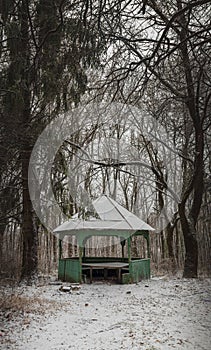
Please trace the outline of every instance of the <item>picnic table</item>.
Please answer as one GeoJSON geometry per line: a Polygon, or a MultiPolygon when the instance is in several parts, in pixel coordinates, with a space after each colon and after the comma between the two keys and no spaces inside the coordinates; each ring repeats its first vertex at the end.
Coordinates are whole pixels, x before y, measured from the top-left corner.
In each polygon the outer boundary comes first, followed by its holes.
{"type": "Polygon", "coordinates": [[[106,279],[108,269],[117,270],[118,282],[121,283],[121,272],[123,268],[128,268],[130,264],[126,263],[116,262],[100,262],[98,263],[82,263],[82,270],[85,269],[89,269],[90,271],[90,283],[92,283],[93,279],[93,272],[94,268],[96,270],[103,269],[104,271],[104,276],[106,279]]]}

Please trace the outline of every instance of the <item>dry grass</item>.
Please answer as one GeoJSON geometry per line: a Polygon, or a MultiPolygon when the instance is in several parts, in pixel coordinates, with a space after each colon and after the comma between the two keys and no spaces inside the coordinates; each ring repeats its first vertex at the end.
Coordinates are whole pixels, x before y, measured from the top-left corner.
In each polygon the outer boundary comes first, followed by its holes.
{"type": "Polygon", "coordinates": [[[4,312],[12,312],[20,314],[30,313],[37,314],[44,314],[48,312],[54,311],[59,309],[60,305],[58,302],[46,300],[47,299],[43,299],[36,297],[28,297],[15,293],[9,294],[5,292],[0,292],[0,310],[4,312]]]}
{"type": "Polygon", "coordinates": [[[19,331],[29,326],[32,320],[36,320],[46,315],[50,316],[55,314],[59,310],[61,310],[61,306],[64,306],[59,302],[50,300],[36,296],[27,296],[19,292],[9,290],[5,288],[0,291],[0,349],[2,345],[6,349],[13,349],[13,345],[16,341],[12,337],[13,329],[19,329],[19,331]]]}
{"type": "Polygon", "coordinates": [[[156,276],[157,277],[161,276],[166,275],[170,277],[177,277],[182,275],[182,270],[175,266],[175,263],[171,260],[173,259],[165,258],[167,259],[163,259],[159,264],[157,264],[152,261],[151,262],[151,270],[152,276],[156,276]]]}

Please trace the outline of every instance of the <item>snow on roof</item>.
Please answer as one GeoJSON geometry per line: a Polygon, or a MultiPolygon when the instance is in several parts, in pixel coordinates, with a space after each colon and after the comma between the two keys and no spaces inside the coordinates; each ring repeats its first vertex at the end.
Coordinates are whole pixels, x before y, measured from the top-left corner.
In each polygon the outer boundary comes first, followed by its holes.
{"type": "Polygon", "coordinates": [[[80,232],[92,232],[96,234],[99,232],[99,234],[105,234],[109,232],[127,232],[134,233],[137,231],[141,231],[146,230],[155,231],[152,227],[146,223],[112,199],[106,195],[102,195],[102,196],[95,200],[92,203],[95,210],[98,215],[99,219],[94,217],[87,220],[79,219],[81,218],[75,218],[65,222],[54,230],[54,234],[72,235],[76,234],[80,232]]]}
{"type": "Polygon", "coordinates": [[[127,226],[133,230],[150,230],[154,231],[154,229],[135,215],[119,204],[111,198],[105,195],[103,195],[94,201],[93,200],[93,205],[95,209],[101,220],[105,221],[109,220],[116,221],[123,221],[127,226]]]}

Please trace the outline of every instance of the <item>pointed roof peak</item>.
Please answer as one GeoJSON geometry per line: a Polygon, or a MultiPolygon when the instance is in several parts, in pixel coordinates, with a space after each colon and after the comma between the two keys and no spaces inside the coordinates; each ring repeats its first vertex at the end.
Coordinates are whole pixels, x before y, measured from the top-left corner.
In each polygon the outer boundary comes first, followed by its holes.
{"type": "Polygon", "coordinates": [[[94,199],[93,204],[94,208],[101,220],[106,221],[122,221],[126,223],[131,229],[138,230],[149,230],[154,231],[154,229],[134,214],[129,211],[128,210],[106,194],[103,194],[95,200],[94,199]]]}

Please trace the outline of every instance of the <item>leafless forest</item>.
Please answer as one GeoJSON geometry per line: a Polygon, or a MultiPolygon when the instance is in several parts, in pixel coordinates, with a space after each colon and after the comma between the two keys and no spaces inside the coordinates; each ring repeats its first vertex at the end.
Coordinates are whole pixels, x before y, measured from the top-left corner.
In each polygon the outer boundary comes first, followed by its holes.
{"type": "MultiPolygon", "coordinates": [[[[45,204],[41,204],[39,214],[36,208],[44,191],[50,196],[51,191],[58,206],[65,217],[70,218],[104,192],[155,228],[155,232],[150,233],[152,274],[182,273],[184,277],[211,276],[210,255],[211,242],[210,227],[210,142],[211,88],[210,0],[165,0],[127,0],[74,1],[60,0],[27,0],[15,1],[1,0],[0,5],[0,223],[0,270],[2,278],[17,280],[30,279],[38,274],[50,274],[56,271],[58,259],[58,240],[44,223],[49,220],[54,228],[61,223],[62,215],[55,216],[51,210],[52,202],[47,198],[45,204]],[[62,131],[55,126],[53,135],[45,147],[46,153],[60,137],[62,141],[55,153],[51,169],[47,174],[50,180],[46,183],[44,171],[40,171],[43,181],[33,182],[35,197],[30,196],[30,161],[35,144],[46,127],[61,117],[68,120],[69,136],[62,139],[62,131]],[[43,221],[42,209],[46,213],[43,221]]],[[[108,238],[107,246],[103,248],[89,241],[86,248],[88,255],[117,256],[121,253],[115,239],[108,238]]],[[[133,256],[145,256],[146,250],[144,239],[136,237],[132,242],[133,256]]],[[[77,256],[77,241],[64,242],[64,255],[77,256]]],[[[42,163],[42,151],[37,158],[42,163]]]]}

